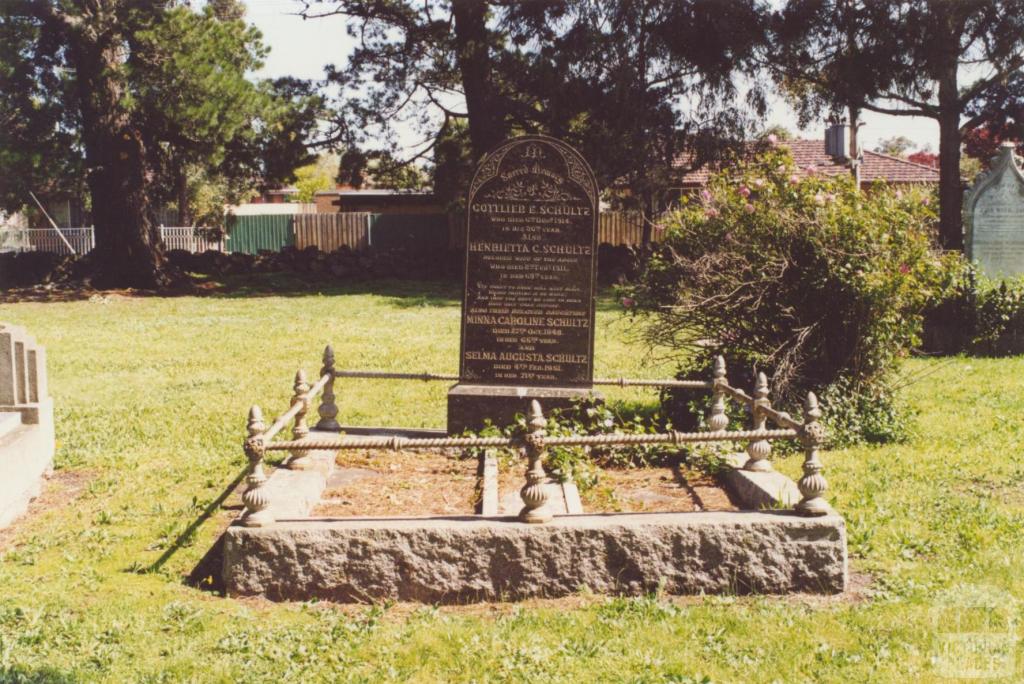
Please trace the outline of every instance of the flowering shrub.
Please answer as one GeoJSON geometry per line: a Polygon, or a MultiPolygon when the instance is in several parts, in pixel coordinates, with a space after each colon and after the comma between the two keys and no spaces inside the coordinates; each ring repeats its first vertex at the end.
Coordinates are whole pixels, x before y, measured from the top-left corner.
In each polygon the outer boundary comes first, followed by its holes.
{"type": "MultiPolygon", "coordinates": [[[[785,148],[774,148],[713,177],[707,188],[672,216],[662,244],[650,255],[638,280],[621,293],[633,301],[632,314],[644,319],[648,341],[677,350],[685,373],[697,371],[705,378],[710,357],[721,352],[731,363],[730,378],[748,385],[753,369],[765,370],[773,382],[773,402],[794,408],[809,389],[834,403],[850,400],[855,412],[878,410],[895,417],[887,382],[896,360],[918,341],[923,308],[950,286],[953,257],[942,257],[932,248],[935,213],[927,190],[893,190],[880,186],[859,192],[849,177],[821,177],[812,168],[799,173],[785,148]]],[[[881,417],[862,420],[845,419],[840,441],[871,438],[863,425],[878,425],[881,417]]],[[[901,428],[872,430],[888,439],[901,428]]],[[[678,426],[687,424],[681,416],[671,415],[678,426]]]]}
{"type": "Polygon", "coordinates": [[[950,289],[946,297],[926,314],[926,331],[931,333],[926,341],[926,351],[939,353],[966,353],[983,356],[1006,356],[1024,353],[1024,277],[1001,280],[985,278],[973,265],[964,263],[954,287],[950,289]]]}

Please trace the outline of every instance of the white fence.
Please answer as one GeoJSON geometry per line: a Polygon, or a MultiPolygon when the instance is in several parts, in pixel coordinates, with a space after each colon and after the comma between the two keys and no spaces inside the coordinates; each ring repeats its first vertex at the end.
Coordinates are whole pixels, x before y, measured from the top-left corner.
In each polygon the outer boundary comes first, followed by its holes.
{"type": "Polygon", "coordinates": [[[210,239],[196,234],[195,229],[188,227],[171,227],[161,226],[160,230],[162,242],[167,250],[183,250],[195,253],[211,250],[218,251],[225,251],[225,243],[224,239],[216,240],[210,239]]]}
{"type": "MultiPolygon", "coordinates": [[[[74,228],[60,228],[59,233],[52,228],[14,229],[0,229],[0,252],[21,252],[36,251],[68,255],[73,252],[79,255],[89,253],[95,246],[94,227],[76,227],[74,228]]],[[[186,250],[192,252],[200,252],[210,250],[225,251],[224,240],[210,240],[196,234],[195,229],[191,227],[174,227],[160,226],[160,235],[166,249],[186,250]]]]}

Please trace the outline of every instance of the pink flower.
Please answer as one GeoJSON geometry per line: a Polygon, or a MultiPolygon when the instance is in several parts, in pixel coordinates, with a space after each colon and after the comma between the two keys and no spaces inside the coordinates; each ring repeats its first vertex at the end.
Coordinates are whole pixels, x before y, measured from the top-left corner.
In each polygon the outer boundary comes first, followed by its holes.
{"type": "Polygon", "coordinates": [[[899,265],[899,269],[900,273],[905,275],[909,273],[910,272],[910,268],[906,263],[899,265]]]}
{"type": "Polygon", "coordinates": [[[753,204],[747,203],[744,208],[744,211],[749,214],[753,213],[755,210],[755,208],[753,204]]]}
{"type": "Polygon", "coordinates": [[[903,198],[903,194],[902,190],[898,190],[895,192],[895,196],[897,200],[902,200],[903,198]]]}
{"type": "Polygon", "coordinates": [[[798,175],[794,173],[794,174],[790,175],[789,179],[788,180],[789,184],[794,185],[798,184],[800,181],[800,179],[798,175]]]}
{"type": "Polygon", "coordinates": [[[778,137],[774,134],[770,134],[767,136],[767,140],[770,144],[774,144],[778,142],[778,137]]]}
{"type": "Polygon", "coordinates": [[[826,195],[819,191],[814,197],[814,200],[817,205],[822,206],[826,203],[826,195]]]}
{"type": "Polygon", "coordinates": [[[705,210],[705,216],[708,218],[714,218],[719,216],[719,210],[713,207],[710,207],[705,210]]]}
{"type": "Polygon", "coordinates": [[[828,202],[832,202],[836,200],[838,196],[834,193],[826,193],[826,198],[828,202]]]}
{"type": "Polygon", "coordinates": [[[712,198],[712,194],[706,189],[705,189],[701,191],[700,195],[703,201],[710,201],[712,198]]]}
{"type": "Polygon", "coordinates": [[[804,168],[807,173],[812,175],[816,173],[818,169],[817,169],[816,165],[812,164],[804,168]]]}
{"type": "Polygon", "coordinates": [[[925,206],[929,206],[930,204],[930,197],[925,196],[922,200],[922,204],[925,206]]]}
{"type": "Polygon", "coordinates": [[[746,186],[741,186],[738,191],[741,196],[745,198],[749,197],[751,194],[751,190],[746,186]]]}
{"type": "Polygon", "coordinates": [[[786,165],[784,164],[780,164],[776,167],[776,171],[780,173],[784,172],[786,169],[786,165]]]}
{"type": "Polygon", "coordinates": [[[621,301],[622,306],[627,309],[633,308],[635,305],[635,299],[628,297],[623,297],[621,301]]]}
{"type": "Polygon", "coordinates": [[[661,223],[656,223],[653,227],[655,231],[659,232],[663,232],[666,228],[665,224],[661,223]]]}
{"type": "Polygon", "coordinates": [[[758,178],[753,181],[753,185],[758,188],[762,188],[765,184],[765,183],[764,179],[758,178]]]}

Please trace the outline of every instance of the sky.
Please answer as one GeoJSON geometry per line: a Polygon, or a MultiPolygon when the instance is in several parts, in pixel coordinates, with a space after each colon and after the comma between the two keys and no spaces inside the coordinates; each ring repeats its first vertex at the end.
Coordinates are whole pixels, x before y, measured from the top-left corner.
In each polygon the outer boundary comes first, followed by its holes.
{"type": "MultiPolygon", "coordinates": [[[[325,64],[343,65],[355,41],[346,34],[344,18],[335,16],[308,20],[296,15],[302,5],[295,0],[245,0],[248,21],[256,25],[263,34],[265,44],[271,48],[263,69],[256,75],[264,77],[290,76],[309,79],[322,78],[325,64]]],[[[938,150],[938,122],[928,118],[895,116],[864,112],[861,117],[863,125],[860,131],[862,149],[874,149],[879,141],[897,136],[903,136],[913,141],[916,149],[930,148],[933,152],[938,150]]],[[[783,100],[776,98],[765,120],[765,126],[782,125],[803,138],[824,139],[824,123],[814,124],[803,130],[799,129],[794,112],[783,100]]]]}

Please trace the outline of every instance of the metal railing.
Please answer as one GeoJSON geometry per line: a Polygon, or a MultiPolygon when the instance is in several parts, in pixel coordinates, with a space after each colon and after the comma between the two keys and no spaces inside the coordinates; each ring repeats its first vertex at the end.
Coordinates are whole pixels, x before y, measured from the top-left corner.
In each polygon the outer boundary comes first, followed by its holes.
{"type": "Polygon", "coordinates": [[[724,359],[716,357],[711,382],[670,380],[612,380],[595,382],[625,386],[649,386],[711,389],[712,400],[707,420],[709,430],[701,432],[668,431],[663,433],[548,436],[545,430],[547,423],[538,400],[531,401],[527,419],[528,433],[514,437],[462,437],[410,438],[398,436],[328,438],[310,437],[306,419],[312,398],[322,393],[317,430],[339,430],[333,382],[338,378],[441,380],[459,379],[446,374],[337,370],[332,346],[325,348],[319,382],[309,388],[303,371],[296,372],[291,406],[267,428],[258,405],[250,408],[244,449],[251,466],[243,501],[246,507],[245,526],[264,526],[274,522],[264,488],[267,479],[263,470],[264,456],[271,451],[288,451],[291,455],[285,466],[300,470],[311,466],[310,451],[361,449],[513,448],[521,450],[527,457],[526,483],[520,492],[524,505],[518,520],[530,523],[547,523],[553,516],[547,509],[546,475],[543,464],[548,446],[617,446],[647,444],[681,445],[691,443],[746,442],[748,459],[742,468],[757,472],[770,471],[771,440],[798,438],[804,449],[803,474],[797,484],[802,497],[794,509],[802,515],[825,515],[831,510],[824,498],[827,487],[819,451],[826,437],[816,396],[809,392],[805,400],[801,421],[771,407],[767,377],[759,372],[753,396],[728,384],[724,359]],[[727,399],[738,401],[750,409],[753,422],[750,430],[728,430],[727,399]],[[292,418],[294,422],[291,440],[272,441],[292,418]],[[767,427],[770,420],[777,428],[767,427]]]}

